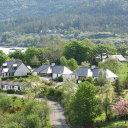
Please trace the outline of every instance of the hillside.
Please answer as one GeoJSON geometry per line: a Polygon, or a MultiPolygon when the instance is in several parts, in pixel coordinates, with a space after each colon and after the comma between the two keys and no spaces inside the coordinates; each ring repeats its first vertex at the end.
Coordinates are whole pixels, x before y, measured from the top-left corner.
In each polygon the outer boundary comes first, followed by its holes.
{"type": "Polygon", "coordinates": [[[84,0],[84,2],[80,3],[77,4],[66,10],[65,12],[71,14],[79,14],[81,15],[82,13],[86,13],[90,15],[97,16],[97,17],[100,16],[110,16],[115,15],[115,16],[119,15],[117,16],[122,15],[127,15],[128,13],[128,0],[84,0]]]}
{"type": "Polygon", "coordinates": [[[20,16],[34,16],[39,15],[43,16],[46,15],[50,15],[54,13],[59,13],[72,6],[73,5],[83,1],[84,0],[9,0],[11,1],[7,0],[0,0],[0,20],[11,19],[9,18],[13,19],[16,18],[20,16]]]}
{"type": "Polygon", "coordinates": [[[80,0],[82,1],[74,0],[69,0],[65,1],[59,0],[51,0],[47,1],[45,0],[39,1],[41,0],[26,1],[23,4],[23,0],[18,0],[16,6],[16,3],[12,4],[10,0],[7,5],[7,1],[3,3],[3,5],[0,4],[3,8],[3,10],[0,7],[0,11],[5,12],[4,18],[9,16],[7,12],[10,12],[10,18],[13,14],[15,18],[22,13],[27,16],[21,16],[15,19],[9,19],[4,21],[0,22],[0,45],[19,46],[34,46],[38,47],[47,45],[47,42],[52,42],[52,40],[55,40],[54,43],[58,44],[58,42],[62,40],[66,42],[73,40],[83,40],[86,38],[92,39],[91,40],[96,43],[104,43],[109,42],[116,45],[117,47],[124,43],[128,46],[128,14],[128,0],[80,0]],[[55,35],[50,34],[50,35],[45,34],[46,30],[57,31],[55,35]],[[39,5],[42,8],[39,12],[39,5]],[[40,15],[47,15],[49,16],[39,16],[40,15]],[[19,11],[15,11],[16,7],[19,11]],[[4,11],[5,10],[11,10],[13,11],[4,11]],[[58,14],[51,14],[53,13],[60,13],[58,14]],[[59,4],[61,6],[56,6],[59,4]],[[58,7],[62,7],[61,9],[58,7]],[[44,13],[42,13],[43,11],[44,9],[44,13]],[[7,7],[6,9],[5,4],[7,7]]]}

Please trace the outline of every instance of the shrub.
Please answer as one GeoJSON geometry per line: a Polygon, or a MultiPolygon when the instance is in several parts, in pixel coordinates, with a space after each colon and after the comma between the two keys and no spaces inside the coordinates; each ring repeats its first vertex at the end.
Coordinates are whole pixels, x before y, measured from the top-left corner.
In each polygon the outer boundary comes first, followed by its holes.
{"type": "Polygon", "coordinates": [[[57,82],[63,82],[63,77],[61,75],[59,78],[58,76],[57,82]]]}
{"type": "Polygon", "coordinates": [[[7,92],[9,94],[15,94],[16,90],[14,89],[8,89],[7,92]]]}
{"type": "Polygon", "coordinates": [[[63,92],[62,87],[58,87],[60,88],[56,88],[54,94],[55,97],[57,97],[61,98],[63,92]]]}
{"type": "Polygon", "coordinates": [[[27,75],[32,75],[33,73],[32,72],[28,72],[27,75]]]}
{"type": "Polygon", "coordinates": [[[0,92],[4,92],[5,91],[1,88],[0,87],[0,92]]]}

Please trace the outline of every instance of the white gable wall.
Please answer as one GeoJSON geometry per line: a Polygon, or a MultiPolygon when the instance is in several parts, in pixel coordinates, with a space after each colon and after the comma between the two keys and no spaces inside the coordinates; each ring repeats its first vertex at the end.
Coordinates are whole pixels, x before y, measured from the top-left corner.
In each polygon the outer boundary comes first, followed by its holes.
{"type": "Polygon", "coordinates": [[[64,69],[63,74],[72,74],[73,72],[66,67],[64,65],[64,69]]]}
{"type": "Polygon", "coordinates": [[[47,73],[52,73],[52,69],[49,65],[47,73]]]}
{"type": "Polygon", "coordinates": [[[91,69],[88,69],[88,72],[87,77],[93,77],[93,73],[91,69]]]}
{"type": "Polygon", "coordinates": [[[110,81],[113,82],[118,79],[118,76],[114,74],[114,73],[107,69],[106,71],[108,76],[109,79],[110,77],[110,81]]]}
{"type": "Polygon", "coordinates": [[[26,73],[31,71],[22,63],[15,72],[14,75],[15,76],[19,76],[26,75],[28,74],[26,73]]]}

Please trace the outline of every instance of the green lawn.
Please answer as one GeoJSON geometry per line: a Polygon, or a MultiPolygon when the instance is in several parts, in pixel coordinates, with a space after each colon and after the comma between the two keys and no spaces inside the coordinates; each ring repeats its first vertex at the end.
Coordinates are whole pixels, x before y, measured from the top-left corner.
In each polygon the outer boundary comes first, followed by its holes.
{"type": "Polygon", "coordinates": [[[121,81],[125,80],[124,79],[127,75],[128,70],[127,63],[122,63],[123,67],[121,73],[119,74],[115,74],[119,77],[120,81],[121,81]]]}

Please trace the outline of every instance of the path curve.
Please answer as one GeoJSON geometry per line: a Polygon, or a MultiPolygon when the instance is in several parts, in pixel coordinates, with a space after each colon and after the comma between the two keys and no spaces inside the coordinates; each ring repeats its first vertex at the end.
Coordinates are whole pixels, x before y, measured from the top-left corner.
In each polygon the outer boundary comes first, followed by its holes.
{"type": "MultiPolygon", "coordinates": [[[[53,110],[50,114],[50,123],[53,127],[58,128],[72,128],[70,127],[69,127],[66,121],[66,119],[63,107],[61,107],[63,106],[58,103],[53,101],[47,100],[48,104],[53,110]]],[[[25,96],[21,95],[12,94],[8,94],[8,96],[18,96],[20,98],[25,98],[25,96]]],[[[40,101],[43,99],[39,98],[34,99],[40,101]]]]}

